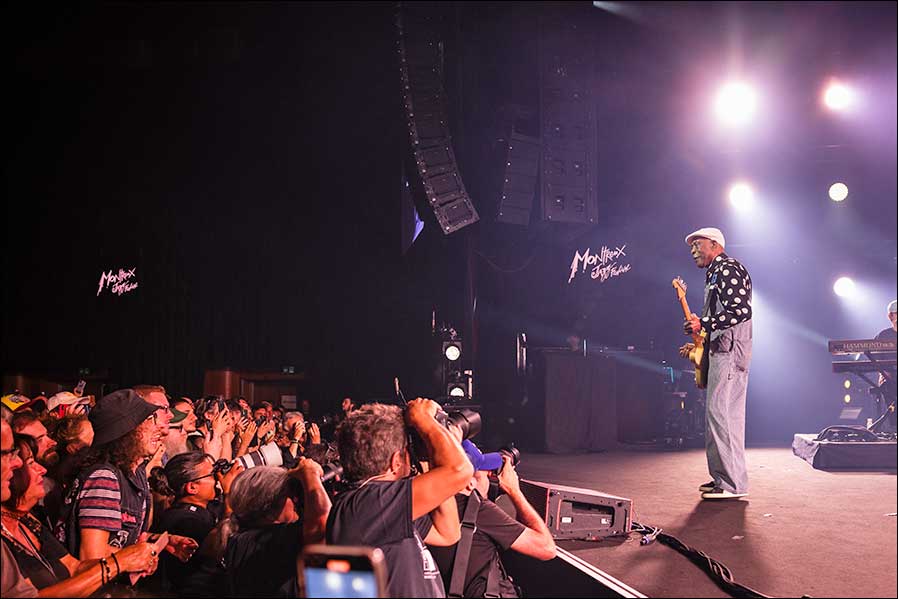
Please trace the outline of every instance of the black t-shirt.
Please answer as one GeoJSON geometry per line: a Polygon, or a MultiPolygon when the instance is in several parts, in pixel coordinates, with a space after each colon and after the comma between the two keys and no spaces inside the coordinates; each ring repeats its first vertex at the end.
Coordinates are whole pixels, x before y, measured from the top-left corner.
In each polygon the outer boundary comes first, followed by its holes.
{"type": "MultiPolygon", "coordinates": [[[[465,580],[464,597],[484,597],[491,564],[493,560],[498,558],[499,552],[507,550],[520,536],[526,530],[525,526],[512,518],[494,503],[487,499],[483,499],[479,508],[465,580]]],[[[447,547],[432,547],[431,550],[442,574],[446,589],[450,587],[453,565],[458,544],[447,547]]],[[[459,493],[456,497],[460,519],[464,517],[465,510],[470,496],[459,493]]]]}
{"type": "Polygon", "coordinates": [[[23,545],[13,535],[8,536],[5,531],[3,536],[14,556],[23,577],[30,579],[31,583],[39,590],[48,587],[70,577],[68,569],[60,560],[69,554],[48,528],[29,515],[22,519],[20,525],[25,526],[37,537],[40,549],[39,553],[44,559],[46,563],[33,556],[32,547],[23,545]]]}
{"type": "Polygon", "coordinates": [[[327,544],[360,545],[380,548],[384,554],[388,570],[387,595],[391,597],[446,597],[443,582],[435,561],[423,541],[433,526],[429,514],[412,521],[412,497],[411,478],[388,482],[372,481],[359,488],[338,495],[330,512],[327,524],[327,544]]]}
{"type": "MultiPolygon", "coordinates": [[[[221,570],[213,560],[198,549],[187,563],[182,562],[168,552],[164,552],[160,557],[159,569],[163,590],[187,597],[204,596],[218,596],[220,592],[225,590],[221,580],[221,570]]],[[[192,538],[201,546],[218,519],[212,511],[198,506],[180,503],[165,511],[153,526],[154,532],[166,532],[192,538]]]]}
{"type": "Polygon", "coordinates": [[[290,524],[277,524],[257,529],[241,531],[230,537],[225,554],[225,567],[232,597],[296,597],[298,593],[296,578],[297,560],[303,546],[303,532],[301,520],[290,524]]]}

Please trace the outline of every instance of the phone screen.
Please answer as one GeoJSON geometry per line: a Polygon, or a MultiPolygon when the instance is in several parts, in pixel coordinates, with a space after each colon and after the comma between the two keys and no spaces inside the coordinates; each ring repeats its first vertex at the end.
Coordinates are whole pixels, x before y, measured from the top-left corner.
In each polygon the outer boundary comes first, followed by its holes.
{"type": "Polygon", "coordinates": [[[370,560],[362,556],[329,556],[312,554],[305,556],[305,565],[304,572],[306,596],[312,598],[334,598],[338,597],[357,598],[375,598],[379,596],[377,579],[370,560]]]}
{"type": "Polygon", "coordinates": [[[307,597],[316,598],[337,598],[341,597],[354,598],[378,598],[377,585],[374,573],[370,571],[358,571],[336,572],[322,568],[305,568],[305,580],[307,597]]]}

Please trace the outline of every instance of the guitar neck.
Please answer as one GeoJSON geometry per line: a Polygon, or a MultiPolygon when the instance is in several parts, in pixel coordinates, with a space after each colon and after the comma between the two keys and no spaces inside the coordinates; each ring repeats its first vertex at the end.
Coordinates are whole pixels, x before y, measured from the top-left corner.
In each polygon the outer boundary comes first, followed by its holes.
{"type": "Polygon", "coordinates": [[[680,304],[684,314],[684,317],[688,319],[691,315],[691,311],[689,307],[688,303],[684,295],[680,300],[680,304]]]}

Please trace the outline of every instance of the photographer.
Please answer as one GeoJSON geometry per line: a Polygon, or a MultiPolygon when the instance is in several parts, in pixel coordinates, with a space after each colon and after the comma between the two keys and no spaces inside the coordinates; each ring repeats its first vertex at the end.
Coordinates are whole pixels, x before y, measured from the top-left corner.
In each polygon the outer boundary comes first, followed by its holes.
{"type": "MultiPolygon", "coordinates": [[[[173,506],[163,513],[153,527],[156,532],[168,531],[173,534],[195,539],[202,547],[207,536],[222,516],[223,506],[229,494],[232,482],[243,469],[239,463],[230,468],[226,474],[215,468],[211,459],[200,451],[180,454],[170,459],[163,470],[154,472],[158,475],[157,484],[161,486],[160,490],[173,498],[173,506]],[[221,503],[215,502],[220,485],[221,503]]],[[[182,596],[219,596],[223,590],[219,581],[221,572],[216,566],[216,562],[202,551],[198,551],[184,563],[167,554],[161,555],[160,566],[162,590],[182,596]]]]}
{"type": "Polygon", "coordinates": [[[234,482],[229,500],[232,508],[230,536],[227,541],[224,560],[231,597],[297,597],[296,562],[303,545],[320,543],[324,535],[324,527],[331,504],[321,482],[322,467],[311,460],[301,458],[297,467],[289,471],[278,467],[260,466],[241,473],[234,482]],[[298,512],[298,503],[303,505],[301,518],[298,512]]]}
{"type": "Polygon", "coordinates": [[[385,556],[388,569],[387,595],[393,597],[445,597],[445,591],[437,566],[424,543],[440,546],[455,544],[460,537],[460,525],[454,497],[472,477],[473,469],[461,447],[449,430],[435,419],[439,406],[431,400],[418,398],[409,403],[404,413],[400,407],[374,403],[350,412],[337,431],[337,441],[345,476],[355,487],[337,496],[327,523],[327,544],[372,546],[380,548],[385,556]],[[428,472],[412,477],[409,449],[407,442],[406,423],[422,437],[429,452],[431,468],[428,472]]]}
{"type": "Polygon", "coordinates": [[[476,472],[464,490],[455,497],[462,520],[474,519],[475,528],[472,537],[451,547],[434,548],[432,552],[439,566],[450,597],[519,597],[519,592],[505,571],[499,553],[508,549],[542,560],[554,559],[556,552],[555,543],[546,525],[523,495],[511,456],[506,453],[483,454],[468,440],[461,442],[476,472]],[[516,509],[517,521],[488,499],[489,485],[489,472],[498,470],[499,486],[507,495],[516,509]],[[466,562],[465,575],[453,586],[453,576],[456,566],[462,567],[466,562]],[[469,505],[477,511],[468,514],[469,505]],[[456,555],[462,546],[462,556],[456,555]]]}

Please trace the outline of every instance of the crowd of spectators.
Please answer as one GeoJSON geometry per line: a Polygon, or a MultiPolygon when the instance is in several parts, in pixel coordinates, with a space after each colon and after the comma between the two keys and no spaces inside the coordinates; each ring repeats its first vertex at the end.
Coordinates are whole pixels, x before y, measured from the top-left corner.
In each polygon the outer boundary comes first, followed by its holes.
{"type": "Polygon", "coordinates": [[[512,462],[496,454],[483,454],[456,428],[439,419],[439,404],[419,397],[402,407],[377,403],[360,405],[345,397],[338,414],[310,422],[307,401],[293,412],[263,401],[251,406],[242,398],[172,396],[160,385],[139,385],[97,398],[69,392],[31,399],[16,393],[2,397],[2,597],[137,597],[294,597],[300,594],[297,561],[304,547],[313,544],[377,547],[385,557],[387,596],[406,597],[481,596],[517,596],[518,592],[501,566],[501,551],[512,549],[543,560],[554,557],[555,547],[547,528],[522,496],[512,462]],[[518,516],[510,517],[489,499],[490,480],[512,500],[518,516]],[[464,539],[462,523],[475,513],[474,537],[464,539]],[[411,437],[423,442],[422,450],[414,451],[411,437]],[[451,578],[460,563],[466,575],[451,578]],[[466,509],[473,496],[477,509],[466,509]]]}

